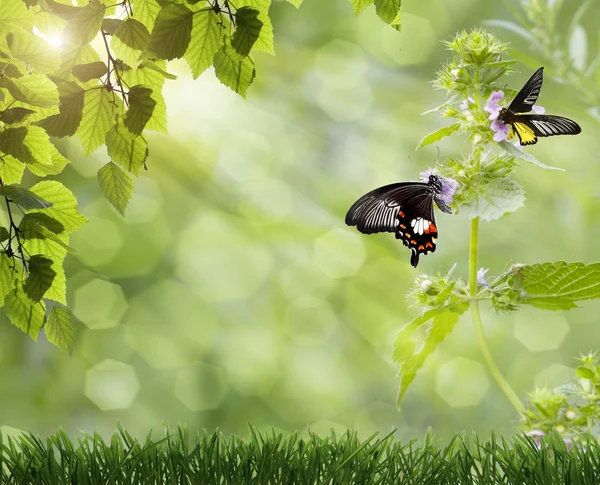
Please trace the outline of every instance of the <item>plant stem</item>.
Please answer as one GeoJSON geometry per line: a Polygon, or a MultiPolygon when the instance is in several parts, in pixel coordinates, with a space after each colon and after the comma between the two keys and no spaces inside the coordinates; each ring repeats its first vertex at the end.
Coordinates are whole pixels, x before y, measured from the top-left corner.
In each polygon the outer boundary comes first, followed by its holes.
{"type": "Polygon", "coordinates": [[[516,410],[521,415],[525,413],[525,408],[514,391],[502,375],[493,358],[484,334],[477,296],[477,271],[478,249],[479,218],[473,218],[471,226],[470,251],[469,264],[469,278],[470,308],[473,324],[477,337],[478,342],[488,367],[494,378],[516,410]]]}

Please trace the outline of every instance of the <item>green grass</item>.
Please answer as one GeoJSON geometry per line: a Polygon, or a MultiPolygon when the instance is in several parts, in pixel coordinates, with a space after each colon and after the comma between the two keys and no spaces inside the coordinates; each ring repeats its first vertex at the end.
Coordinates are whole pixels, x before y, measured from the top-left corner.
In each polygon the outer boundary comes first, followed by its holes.
{"type": "Polygon", "coordinates": [[[558,434],[551,435],[538,447],[532,438],[520,435],[510,439],[493,437],[487,441],[481,441],[475,436],[457,435],[446,447],[437,447],[430,434],[420,443],[414,441],[403,443],[395,441],[392,435],[381,437],[374,435],[364,441],[359,440],[355,432],[349,431],[340,436],[335,434],[322,438],[312,434],[306,439],[295,434],[287,436],[274,433],[260,434],[251,427],[249,440],[225,436],[219,432],[190,435],[186,428],[180,428],[174,433],[167,430],[166,437],[155,441],[149,435],[144,442],[138,442],[120,427],[107,443],[98,435],[84,435],[73,443],[62,430],[44,440],[28,433],[16,438],[0,434],[0,483],[20,485],[31,484],[111,484],[226,484],[231,485],[254,484],[381,484],[432,484],[600,484],[600,447],[595,440],[586,447],[576,446],[569,450],[558,434]]]}

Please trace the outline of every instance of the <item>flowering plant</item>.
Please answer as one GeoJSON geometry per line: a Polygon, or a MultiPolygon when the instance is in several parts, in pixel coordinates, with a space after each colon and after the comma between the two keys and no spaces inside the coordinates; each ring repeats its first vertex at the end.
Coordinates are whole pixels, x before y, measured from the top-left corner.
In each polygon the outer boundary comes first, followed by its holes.
{"type": "MultiPolygon", "coordinates": [[[[480,220],[492,221],[521,208],[525,200],[524,190],[516,178],[517,166],[524,161],[544,169],[561,170],[543,164],[520,147],[506,141],[511,127],[498,119],[506,99],[503,77],[512,73],[515,62],[507,58],[507,46],[482,28],[469,32],[462,32],[446,45],[454,56],[437,73],[433,87],[447,91],[448,101],[428,112],[437,112],[454,122],[422,138],[418,149],[436,142],[447,136],[464,136],[470,141],[471,150],[463,156],[444,160],[438,166],[439,175],[446,179],[444,194],[454,213],[471,220],[469,260],[469,277],[467,281],[455,277],[452,269],[446,274],[417,276],[414,287],[406,296],[411,305],[423,308],[423,313],[400,330],[395,341],[393,358],[400,366],[401,381],[399,401],[427,358],[452,330],[461,315],[469,311],[481,350],[491,373],[529,429],[547,430],[532,411],[527,411],[519,398],[502,375],[492,356],[483,331],[480,303],[487,300],[496,311],[510,312],[525,304],[548,310],[564,310],[575,308],[579,301],[600,297],[600,264],[567,263],[562,261],[527,265],[515,264],[498,276],[488,276],[488,270],[478,266],[480,220]]],[[[579,423],[580,413],[570,421],[579,423]]],[[[427,178],[432,172],[427,171],[420,175],[427,178]]],[[[569,419],[566,410],[563,419],[569,419]]]]}

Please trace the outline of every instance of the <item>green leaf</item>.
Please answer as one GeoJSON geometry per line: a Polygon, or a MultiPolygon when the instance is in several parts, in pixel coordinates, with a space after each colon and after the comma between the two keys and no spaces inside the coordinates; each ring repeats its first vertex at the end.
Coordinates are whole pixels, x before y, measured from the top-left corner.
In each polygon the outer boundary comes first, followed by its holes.
{"type": "Polygon", "coordinates": [[[556,167],[546,165],[539,161],[531,154],[524,151],[520,148],[511,143],[503,141],[499,143],[505,151],[512,156],[518,158],[522,159],[531,163],[539,167],[547,170],[564,171],[564,169],[556,167]]]}
{"type": "Polygon", "coordinates": [[[0,131],[0,150],[6,154],[13,156],[16,159],[23,163],[32,163],[35,161],[29,149],[25,144],[25,139],[28,131],[26,127],[19,127],[17,128],[8,128],[0,131]]]}
{"type": "Polygon", "coordinates": [[[576,370],[577,376],[584,379],[593,380],[595,379],[595,375],[593,371],[590,369],[586,367],[582,366],[578,366],[576,370]]]}
{"type": "Polygon", "coordinates": [[[44,40],[38,36],[23,32],[12,32],[7,37],[7,42],[12,56],[31,65],[36,70],[42,73],[50,72],[59,68],[61,62],[58,49],[54,48],[44,40]]]}
{"type": "Polygon", "coordinates": [[[374,0],[349,0],[352,5],[355,15],[358,15],[366,8],[374,3],[374,0]]]}
{"type": "Polygon", "coordinates": [[[214,59],[215,73],[217,77],[222,83],[236,92],[245,98],[247,93],[248,88],[254,79],[255,73],[255,69],[254,64],[249,57],[240,57],[231,45],[224,45],[216,54],[214,59]]]}
{"type": "Polygon", "coordinates": [[[304,0],[285,0],[289,3],[293,5],[297,8],[299,8],[303,1],[304,0]]]}
{"type": "Polygon", "coordinates": [[[99,170],[98,175],[98,180],[101,188],[106,197],[109,201],[117,210],[123,217],[125,210],[132,195],[134,187],[133,180],[129,174],[118,165],[111,161],[99,170]]]}
{"type": "Polygon", "coordinates": [[[538,308],[552,310],[568,310],[578,306],[575,302],[600,298],[600,263],[585,264],[580,262],[571,263],[559,262],[517,266],[507,272],[509,285],[518,297],[518,303],[531,305],[538,308]]]}
{"type": "Polygon", "coordinates": [[[5,298],[8,293],[15,287],[15,278],[17,277],[17,273],[13,270],[14,264],[13,260],[5,253],[0,253],[0,306],[3,306],[5,303],[5,298]]]}
{"type": "Polygon", "coordinates": [[[27,31],[32,30],[34,23],[34,16],[27,8],[24,2],[20,0],[2,0],[0,3],[0,31],[9,32],[21,28],[27,31]]]}
{"type": "Polygon", "coordinates": [[[385,22],[389,24],[392,24],[398,15],[400,11],[400,0],[374,0],[376,11],[379,17],[385,22]]]}
{"type": "Polygon", "coordinates": [[[72,72],[75,77],[82,82],[87,82],[93,79],[98,79],[105,75],[108,71],[107,65],[101,61],[97,61],[95,62],[86,64],[74,65],[72,68],[72,72]]]}
{"type": "Polygon", "coordinates": [[[128,95],[129,107],[125,117],[124,123],[131,133],[137,135],[141,135],[146,125],[151,118],[155,107],[157,103],[151,96],[153,91],[149,88],[139,85],[130,88],[128,95]]]}
{"type": "Polygon", "coordinates": [[[175,4],[163,8],[158,15],[148,43],[147,50],[159,57],[159,58],[169,60],[182,57],[185,53],[191,40],[191,34],[193,23],[193,12],[188,9],[185,5],[175,4]]]}
{"type": "Polygon", "coordinates": [[[56,273],[52,268],[53,261],[45,257],[38,255],[32,255],[28,262],[29,274],[23,286],[24,291],[32,301],[39,302],[47,291],[51,286],[56,275],[56,273]]]}
{"type": "Polygon", "coordinates": [[[21,182],[24,172],[26,165],[13,157],[9,155],[5,155],[3,159],[0,163],[0,176],[5,184],[17,184],[21,182]]]}
{"type": "Polygon", "coordinates": [[[222,28],[219,22],[219,17],[212,9],[205,12],[199,12],[194,15],[191,41],[187,50],[184,56],[192,71],[193,78],[195,79],[199,76],[209,67],[213,64],[214,57],[221,45],[221,32],[222,28]]]}
{"type": "Polygon", "coordinates": [[[161,10],[161,7],[156,0],[132,0],[133,13],[134,18],[144,24],[150,32],[155,24],[156,18],[161,10]]]}
{"type": "Polygon", "coordinates": [[[52,300],[66,306],[67,305],[66,296],[66,278],[62,264],[63,264],[64,257],[61,259],[55,259],[52,268],[56,272],[56,276],[52,285],[50,289],[45,294],[44,300],[52,300]]]}
{"type": "Polygon", "coordinates": [[[14,185],[5,185],[0,187],[0,195],[8,198],[21,207],[26,210],[37,209],[44,209],[52,207],[52,203],[37,195],[33,192],[24,188],[14,185]]]}
{"type": "Polygon", "coordinates": [[[504,214],[513,212],[523,206],[525,199],[524,190],[511,176],[491,179],[477,188],[479,189],[472,191],[471,196],[467,202],[460,205],[459,210],[460,215],[470,218],[480,217],[485,220],[489,221],[497,219],[503,216],[504,214]]]}
{"type": "Polygon", "coordinates": [[[105,7],[97,0],[91,0],[88,5],[78,10],[77,12],[68,23],[64,31],[68,36],[67,40],[70,44],[79,45],[89,44],[96,36],[100,30],[105,13],[105,7]]]}
{"type": "Polygon", "coordinates": [[[38,231],[39,226],[46,228],[55,234],[59,234],[64,232],[64,227],[62,223],[44,213],[29,213],[24,215],[19,225],[19,231],[21,231],[26,239],[39,238],[42,236],[38,231]]]}
{"type": "Polygon", "coordinates": [[[44,128],[50,136],[60,137],[71,136],[75,134],[81,122],[83,113],[85,90],[73,82],[60,82],[58,86],[60,104],[59,107],[59,114],[53,115],[38,122],[38,124],[44,128]]]}
{"type": "Polygon", "coordinates": [[[18,107],[16,108],[10,108],[0,112],[0,120],[8,125],[18,123],[25,120],[29,115],[35,113],[35,111],[25,108],[18,107]]]}
{"type": "Polygon", "coordinates": [[[72,46],[67,45],[63,49],[61,72],[63,79],[73,80],[72,79],[68,79],[70,75],[70,70],[74,65],[90,64],[101,60],[97,51],[89,44],[72,46]]]}
{"type": "Polygon", "coordinates": [[[258,19],[263,24],[258,38],[254,44],[253,49],[273,54],[275,54],[273,42],[273,27],[269,15],[269,11],[271,4],[271,0],[239,0],[236,4],[237,8],[249,7],[252,9],[259,11],[258,19]]]}
{"type": "Polygon", "coordinates": [[[74,334],[75,330],[74,325],[75,320],[73,315],[67,308],[53,307],[49,314],[47,323],[44,327],[44,331],[49,342],[55,345],[65,352],[71,352],[74,339],[74,334]]]}
{"type": "Polygon", "coordinates": [[[43,177],[50,175],[55,175],[61,173],[69,162],[56,148],[51,142],[49,148],[49,154],[51,158],[51,164],[29,163],[27,165],[27,169],[34,174],[43,177]]]}
{"type": "Polygon", "coordinates": [[[12,291],[6,296],[5,303],[6,313],[11,323],[18,327],[30,336],[35,341],[37,341],[37,336],[44,323],[45,315],[45,305],[41,302],[32,302],[29,298],[20,288],[12,291]]]}
{"type": "Polygon", "coordinates": [[[141,136],[134,136],[123,124],[115,124],[107,134],[106,139],[107,152],[112,161],[119,164],[136,175],[139,175],[140,169],[148,157],[148,146],[146,140],[141,136]]]}
{"type": "Polygon", "coordinates": [[[398,407],[406,391],[427,358],[453,329],[461,314],[465,312],[468,307],[467,303],[461,303],[433,309],[428,311],[405,326],[398,334],[394,344],[393,361],[401,365],[401,385],[398,397],[398,407]],[[414,340],[416,332],[425,324],[429,324],[424,340],[417,347],[414,340]]]}
{"type": "Polygon", "coordinates": [[[101,25],[101,30],[113,36],[119,28],[125,21],[120,19],[110,18],[104,18],[101,25]]]}
{"type": "Polygon", "coordinates": [[[51,142],[46,132],[43,128],[36,126],[30,126],[25,137],[24,143],[33,157],[34,161],[33,163],[38,163],[44,165],[52,165],[52,153],[55,148],[51,142]]]}
{"type": "MultiPolygon", "coordinates": [[[[75,250],[68,246],[63,235],[64,231],[64,227],[62,223],[44,213],[28,213],[22,219],[19,225],[19,230],[21,231],[26,242],[35,239],[46,239],[52,241],[60,246],[68,252],[74,254],[78,254],[75,250]]],[[[28,251],[32,252],[33,249],[30,244],[25,244],[28,251]]],[[[45,251],[41,254],[48,254],[45,251]]]]}
{"type": "Polygon", "coordinates": [[[258,19],[259,11],[248,7],[242,7],[237,10],[235,15],[236,21],[236,29],[232,39],[231,44],[241,56],[248,56],[254,44],[259,37],[263,23],[258,19]]]}
{"type": "Polygon", "coordinates": [[[6,77],[1,78],[0,87],[5,87],[16,100],[21,101],[34,106],[46,107],[58,105],[59,100],[57,87],[45,74],[31,74],[20,78],[14,78],[10,79],[6,77]]]}
{"type": "Polygon", "coordinates": [[[144,60],[137,69],[128,70],[123,73],[123,80],[130,86],[139,85],[143,85],[153,90],[151,97],[156,103],[151,118],[144,129],[160,131],[166,133],[167,131],[167,125],[166,106],[161,91],[166,78],[170,79],[174,77],[165,71],[159,66],[166,66],[166,62],[161,60],[155,61],[144,60]]]}
{"type": "MultiPolygon", "coordinates": [[[[80,214],[76,209],[77,201],[72,192],[59,182],[55,181],[42,181],[30,188],[30,190],[39,197],[47,201],[52,203],[52,207],[44,210],[44,213],[60,222],[64,227],[65,233],[71,233],[87,222],[87,219],[80,214]]],[[[39,210],[33,210],[33,212],[39,212],[39,210]]]]}
{"type": "Polygon", "coordinates": [[[113,103],[114,99],[111,93],[105,88],[99,88],[85,92],[84,99],[84,106],[82,112],[82,118],[76,133],[78,137],[81,141],[86,154],[92,153],[95,149],[104,144],[105,138],[107,132],[113,124],[113,103]]]}
{"type": "MultiPolygon", "coordinates": [[[[72,254],[78,254],[76,250],[70,247],[62,238],[46,227],[38,224],[31,226],[35,228],[35,231],[40,237],[33,239],[46,239],[52,241],[56,243],[68,252],[72,254]]],[[[32,215],[31,213],[27,215],[32,215]]]]}
{"type": "Polygon", "coordinates": [[[147,45],[150,37],[149,31],[144,24],[132,18],[127,18],[116,31],[111,42],[112,47],[116,56],[127,64],[133,66],[137,66],[140,55],[147,45]]]}
{"type": "Polygon", "coordinates": [[[416,151],[426,146],[436,142],[440,140],[444,137],[449,136],[460,128],[460,123],[456,123],[449,126],[441,128],[429,134],[422,139],[416,149],[416,151]]]}

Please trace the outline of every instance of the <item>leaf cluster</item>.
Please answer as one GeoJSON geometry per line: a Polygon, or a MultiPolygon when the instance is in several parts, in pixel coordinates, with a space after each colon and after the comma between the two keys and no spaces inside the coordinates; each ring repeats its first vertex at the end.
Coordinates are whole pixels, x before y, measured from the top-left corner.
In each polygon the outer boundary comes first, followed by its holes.
{"type": "Polygon", "coordinates": [[[530,405],[524,416],[523,428],[530,432],[540,432],[546,434],[554,430],[559,433],[568,440],[580,439],[589,433],[597,437],[600,432],[600,361],[596,353],[589,353],[579,358],[579,365],[574,372],[573,381],[551,390],[547,388],[536,389],[529,396],[530,405]]]}

